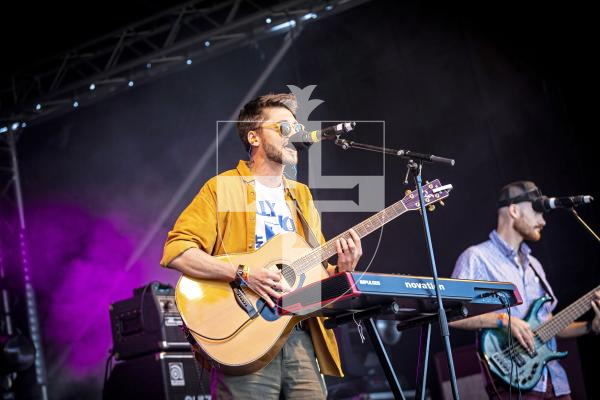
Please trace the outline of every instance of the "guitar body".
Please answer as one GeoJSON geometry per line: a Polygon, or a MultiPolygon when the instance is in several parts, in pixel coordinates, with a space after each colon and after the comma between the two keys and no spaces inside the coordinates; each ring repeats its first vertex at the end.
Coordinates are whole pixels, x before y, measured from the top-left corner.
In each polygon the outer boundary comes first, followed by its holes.
{"type": "MultiPolygon", "coordinates": [[[[511,380],[511,360],[508,354],[503,351],[508,348],[510,334],[506,330],[492,329],[484,329],[481,334],[480,341],[480,351],[487,363],[489,370],[500,380],[516,389],[525,390],[532,390],[540,379],[542,374],[543,368],[549,361],[566,357],[569,352],[558,352],[554,351],[536,335],[535,340],[536,354],[532,357],[523,350],[516,350],[513,359],[513,368],[511,380]]],[[[541,323],[537,315],[541,307],[547,302],[551,300],[547,295],[538,299],[533,303],[525,320],[534,331],[541,323]]],[[[512,338],[512,343],[518,343],[516,339],[512,338]]]]}
{"type": "MultiPolygon", "coordinates": [[[[226,373],[236,375],[252,373],[267,365],[281,349],[294,325],[304,318],[295,316],[279,316],[276,310],[269,308],[259,296],[247,287],[241,285],[235,296],[235,290],[229,283],[220,281],[196,279],[182,275],[177,284],[176,291],[176,302],[184,323],[199,346],[200,350],[226,373]]],[[[284,233],[274,237],[255,252],[217,257],[230,263],[236,270],[239,264],[251,266],[251,271],[259,268],[280,269],[291,290],[319,281],[329,275],[320,264],[299,275],[289,266],[294,261],[307,254],[313,250],[302,237],[294,233],[284,233]]]]}

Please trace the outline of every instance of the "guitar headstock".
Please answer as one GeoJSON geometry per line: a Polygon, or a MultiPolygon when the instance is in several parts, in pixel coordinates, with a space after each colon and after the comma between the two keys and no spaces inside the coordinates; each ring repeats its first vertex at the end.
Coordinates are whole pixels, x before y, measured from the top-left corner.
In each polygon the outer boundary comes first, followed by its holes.
{"type": "MultiPolygon", "coordinates": [[[[439,202],[449,196],[449,193],[452,188],[452,185],[442,185],[438,178],[430,182],[429,182],[422,186],[423,194],[425,200],[426,206],[439,202]]],[[[406,194],[402,201],[407,210],[420,210],[419,197],[417,190],[414,190],[406,194]]]]}

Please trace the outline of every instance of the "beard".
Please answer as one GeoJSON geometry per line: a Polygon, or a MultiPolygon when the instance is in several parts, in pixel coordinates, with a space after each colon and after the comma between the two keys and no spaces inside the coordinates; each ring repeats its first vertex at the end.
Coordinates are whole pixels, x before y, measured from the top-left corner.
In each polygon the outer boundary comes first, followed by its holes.
{"type": "Polygon", "coordinates": [[[532,226],[528,224],[521,218],[516,220],[514,224],[514,229],[522,236],[524,240],[532,242],[538,242],[541,238],[541,231],[542,227],[538,225],[532,226]]]}
{"type": "Polygon", "coordinates": [[[294,150],[293,152],[285,151],[286,147],[277,147],[269,143],[264,143],[264,149],[266,157],[269,161],[275,162],[282,165],[296,165],[298,161],[297,158],[297,152],[294,150]]]}

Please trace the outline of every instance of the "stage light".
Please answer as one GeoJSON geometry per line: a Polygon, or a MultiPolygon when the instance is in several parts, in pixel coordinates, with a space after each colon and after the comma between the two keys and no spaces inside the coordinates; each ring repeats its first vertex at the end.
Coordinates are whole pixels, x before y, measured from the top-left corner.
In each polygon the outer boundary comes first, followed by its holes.
{"type": "Polygon", "coordinates": [[[330,11],[333,10],[334,6],[333,8],[333,5],[327,5],[325,8],[326,11],[330,11]]]}
{"type": "Polygon", "coordinates": [[[76,99],[72,104],[74,108],[77,108],[79,105],[79,103],[76,99]]]}
{"type": "Polygon", "coordinates": [[[315,19],[319,16],[315,13],[312,13],[312,12],[305,15],[300,19],[303,21],[305,21],[311,19],[315,19]]]}
{"type": "Polygon", "coordinates": [[[207,41],[204,42],[204,46],[207,47],[209,47],[211,44],[211,42],[207,40],[207,41]]]}
{"type": "Polygon", "coordinates": [[[268,25],[269,24],[272,22],[272,19],[268,17],[268,19],[267,17],[265,21],[268,25]]]}
{"type": "Polygon", "coordinates": [[[42,106],[39,102],[37,105],[36,103],[35,109],[36,111],[40,111],[42,107],[42,106]]]}
{"type": "Polygon", "coordinates": [[[8,128],[5,126],[1,127],[0,128],[0,133],[4,133],[8,131],[8,128]]]}
{"type": "Polygon", "coordinates": [[[23,123],[22,121],[21,128],[25,128],[27,125],[24,121],[23,123]]]}
{"type": "Polygon", "coordinates": [[[20,122],[14,122],[13,124],[12,122],[11,129],[14,131],[18,129],[20,124],[18,123],[20,122]]]}
{"type": "Polygon", "coordinates": [[[147,63],[146,65],[146,69],[151,69],[152,68],[152,64],[151,63],[147,63]]]}
{"type": "Polygon", "coordinates": [[[90,91],[94,91],[96,89],[96,85],[93,83],[89,85],[89,89],[90,91]]]}
{"type": "Polygon", "coordinates": [[[134,86],[134,82],[133,80],[129,80],[128,85],[129,87],[133,87],[134,86]]]}
{"type": "Polygon", "coordinates": [[[296,26],[296,21],[292,20],[286,22],[273,26],[270,30],[273,32],[288,29],[292,28],[296,26]]]}
{"type": "Polygon", "coordinates": [[[186,60],[186,64],[189,65],[191,65],[193,61],[191,60],[193,59],[189,58],[186,60]]]}

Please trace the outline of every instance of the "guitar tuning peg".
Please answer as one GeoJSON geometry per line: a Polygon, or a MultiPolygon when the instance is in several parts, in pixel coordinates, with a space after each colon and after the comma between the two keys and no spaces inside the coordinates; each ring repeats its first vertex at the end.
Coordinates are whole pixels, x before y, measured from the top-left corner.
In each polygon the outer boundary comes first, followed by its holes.
{"type": "Polygon", "coordinates": [[[428,209],[431,213],[432,212],[435,210],[435,206],[436,205],[432,204],[428,206],[428,209]]]}
{"type": "Polygon", "coordinates": [[[411,190],[407,189],[405,192],[406,197],[407,196],[411,194],[412,193],[411,190]]]}
{"type": "Polygon", "coordinates": [[[444,201],[440,200],[439,202],[440,206],[445,206],[445,205],[444,201]]]}

